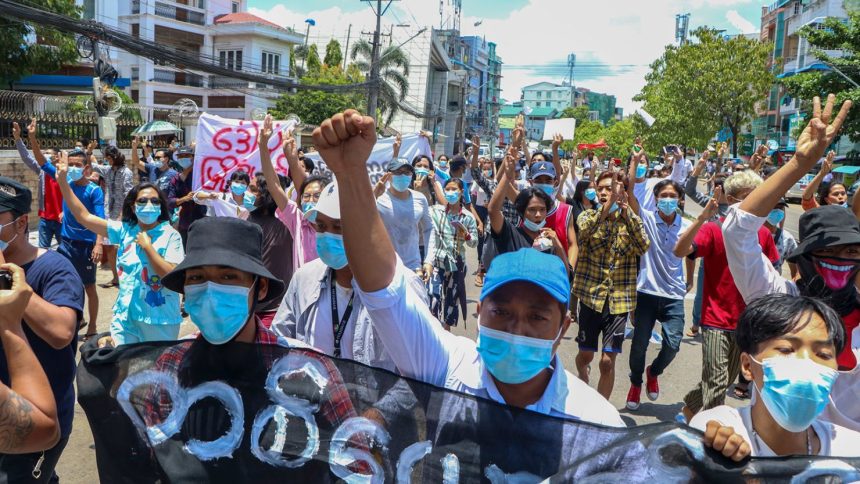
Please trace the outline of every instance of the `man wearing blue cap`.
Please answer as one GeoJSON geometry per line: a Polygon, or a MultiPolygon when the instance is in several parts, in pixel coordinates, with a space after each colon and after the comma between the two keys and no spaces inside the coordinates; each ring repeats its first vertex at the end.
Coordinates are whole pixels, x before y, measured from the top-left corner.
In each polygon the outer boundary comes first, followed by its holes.
{"type": "Polygon", "coordinates": [[[478,343],[446,332],[413,290],[409,288],[378,212],[366,171],[366,161],[376,141],[375,122],[351,109],[325,121],[313,133],[314,142],[321,155],[340,182],[341,223],[347,257],[352,268],[356,293],[370,313],[374,325],[401,374],[453,390],[550,415],[563,416],[610,426],[624,426],[615,408],[595,391],[566,371],[555,353],[570,322],[567,312],[570,288],[564,263],[553,256],[526,249],[498,256],[490,266],[480,298],[478,343]]]}
{"type": "Polygon", "coordinates": [[[543,191],[552,198],[554,203],[553,208],[549,211],[545,220],[545,226],[555,231],[567,255],[571,268],[575,267],[578,254],[578,247],[574,225],[574,220],[572,216],[573,211],[571,206],[557,200],[558,186],[559,182],[556,169],[553,163],[546,161],[537,161],[530,166],[529,173],[529,179],[533,187],[543,191]]]}

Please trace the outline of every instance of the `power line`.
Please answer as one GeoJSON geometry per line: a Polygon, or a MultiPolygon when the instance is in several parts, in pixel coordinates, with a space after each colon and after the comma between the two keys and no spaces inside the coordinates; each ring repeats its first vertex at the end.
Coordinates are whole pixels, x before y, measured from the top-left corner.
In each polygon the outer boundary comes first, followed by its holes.
{"type": "Polygon", "coordinates": [[[231,78],[271,85],[284,90],[315,90],[331,92],[351,91],[370,87],[371,82],[342,85],[311,85],[301,84],[285,76],[234,70],[220,65],[214,61],[214,57],[200,54],[196,55],[156,43],[138,38],[95,21],[76,19],[49,12],[8,0],[0,0],[0,15],[14,21],[28,21],[57,28],[63,31],[79,34],[83,36],[153,60],[157,63],[168,63],[184,65],[203,72],[231,78]]]}

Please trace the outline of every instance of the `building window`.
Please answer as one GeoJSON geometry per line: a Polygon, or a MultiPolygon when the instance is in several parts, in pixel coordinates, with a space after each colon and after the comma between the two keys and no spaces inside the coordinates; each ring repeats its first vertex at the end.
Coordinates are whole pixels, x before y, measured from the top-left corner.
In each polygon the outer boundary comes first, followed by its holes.
{"type": "Polygon", "coordinates": [[[537,99],[542,99],[542,94],[544,94],[540,91],[537,91],[536,94],[537,99]]]}
{"type": "Polygon", "coordinates": [[[264,73],[279,75],[280,59],[280,54],[269,53],[264,51],[262,54],[262,69],[264,73]]]}
{"type": "Polygon", "coordinates": [[[208,96],[208,107],[214,109],[243,109],[245,106],[245,95],[238,95],[236,96],[208,96]]]}
{"type": "Polygon", "coordinates": [[[240,50],[222,50],[219,54],[219,60],[220,66],[229,69],[238,71],[242,71],[242,60],[243,52],[240,50]]]}
{"type": "Polygon", "coordinates": [[[182,93],[164,92],[156,91],[153,93],[154,101],[153,99],[154,104],[168,105],[172,105],[181,99],[186,98],[192,99],[199,106],[203,106],[203,97],[198,95],[190,95],[182,93]]]}
{"type": "Polygon", "coordinates": [[[137,37],[139,37],[139,24],[137,23],[135,23],[131,25],[131,32],[132,36],[137,37]]]}
{"type": "Polygon", "coordinates": [[[239,2],[232,2],[232,13],[238,13],[239,11],[239,2]]]}
{"type": "Polygon", "coordinates": [[[800,13],[801,11],[801,6],[802,6],[800,1],[796,1],[794,5],[794,14],[796,15],[800,13]]]}

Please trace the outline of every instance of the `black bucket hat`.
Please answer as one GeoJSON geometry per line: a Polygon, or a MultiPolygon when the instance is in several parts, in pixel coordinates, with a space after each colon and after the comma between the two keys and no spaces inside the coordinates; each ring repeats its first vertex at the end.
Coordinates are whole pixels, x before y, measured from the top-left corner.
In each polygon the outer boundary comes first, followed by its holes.
{"type": "Polygon", "coordinates": [[[229,267],[267,279],[269,283],[267,294],[259,303],[264,303],[282,297],[285,291],[285,283],[274,276],[262,263],[262,228],[258,225],[238,218],[224,217],[206,217],[194,222],[189,228],[185,259],[161,280],[162,284],[167,288],[178,293],[184,293],[186,269],[210,265],[229,267]]]}
{"type": "Polygon", "coordinates": [[[800,241],[796,250],[787,257],[788,262],[795,262],[802,256],[819,249],[841,245],[860,244],[860,225],[852,211],[841,206],[827,205],[807,211],[799,219],[799,233],[800,241]]]}

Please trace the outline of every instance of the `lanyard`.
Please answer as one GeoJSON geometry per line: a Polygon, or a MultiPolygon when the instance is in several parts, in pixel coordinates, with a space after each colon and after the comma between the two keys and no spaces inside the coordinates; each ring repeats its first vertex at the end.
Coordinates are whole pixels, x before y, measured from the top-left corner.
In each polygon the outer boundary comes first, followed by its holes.
{"type": "Polygon", "coordinates": [[[334,338],[334,357],[341,357],[341,341],[344,334],[349,319],[353,309],[354,293],[352,294],[342,317],[338,319],[337,299],[335,282],[334,277],[334,271],[330,271],[330,289],[331,299],[332,319],[334,338]]]}

